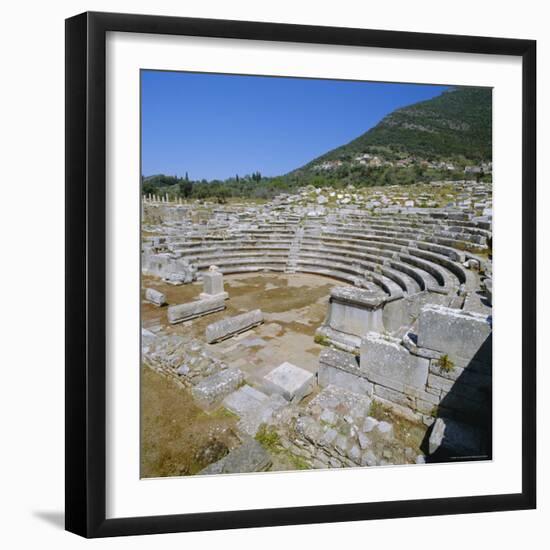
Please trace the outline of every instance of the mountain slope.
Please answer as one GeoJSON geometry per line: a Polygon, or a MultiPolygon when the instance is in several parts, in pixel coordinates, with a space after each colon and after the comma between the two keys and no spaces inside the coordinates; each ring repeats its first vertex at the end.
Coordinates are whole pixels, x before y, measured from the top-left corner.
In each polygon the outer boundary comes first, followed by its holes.
{"type": "Polygon", "coordinates": [[[374,127],[354,140],[319,157],[298,170],[306,170],[320,163],[337,160],[348,161],[360,154],[375,153],[389,160],[399,158],[405,155],[428,160],[455,159],[462,157],[471,162],[491,161],[492,152],[492,90],[487,88],[454,88],[432,99],[411,105],[397,110],[388,115],[374,127]]]}

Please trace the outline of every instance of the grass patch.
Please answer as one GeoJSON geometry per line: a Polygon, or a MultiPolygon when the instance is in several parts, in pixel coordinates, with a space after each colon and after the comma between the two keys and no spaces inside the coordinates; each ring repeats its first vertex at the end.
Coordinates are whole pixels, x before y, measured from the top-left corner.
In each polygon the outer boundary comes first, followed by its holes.
{"type": "Polygon", "coordinates": [[[330,341],[326,336],[318,334],[317,333],[314,337],[314,342],[320,345],[327,346],[331,345],[330,344],[330,341]]]}
{"type": "Polygon", "coordinates": [[[455,366],[453,362],[446,353],[438,359],[437,364],[440,370],[444,372],[451,372],[454,370],[455,366]]]}
{"type": "Polygon", "coordinates": [[[295,468],[297,470],[310,470],[311,468],[310,464],[300,457],[292,454],[291,453],[287,453],[288,458],[289,460],[295,468]]]}
{"type": "Polygon", "coordinates": [[[268,427],[266,424],[262,424],[259,429],[255,437],[258,442],[270,452],[280,452],[281,448],[280,438],[276,431],[272,428],[268,427]]]}
{"type": "Polygon", "coordinates": [[[382,404],[376,400],[372,400],[369,410],[369,416],[373,417],[380,420],[384,418],[386,412],[382,404]]]}

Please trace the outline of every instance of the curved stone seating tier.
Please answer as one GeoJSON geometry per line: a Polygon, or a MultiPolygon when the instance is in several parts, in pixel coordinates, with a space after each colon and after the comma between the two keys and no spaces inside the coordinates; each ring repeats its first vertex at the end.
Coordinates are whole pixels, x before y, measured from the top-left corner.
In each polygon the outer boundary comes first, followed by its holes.
{"type": "Polygon", "coordinates": [[[217,255],[227,256],[232,255],[239,255],[256,254],[261,252],[266,255],[283,255],[288,258],[290,246],[282,247],[250,246],[233,245],[235,246],[221,247],[216,247],[204,249],[197,249],[189,251],[180,250],[181,256],[190,261],[195,261],[205,257],[214,257],[217,255]]]}
{"type": "Polygon", "coordinates": [[[392,299],[396,299],[403,296],[403,289],[394,281],[381,273],[370,271],[365,278],[365,274],[366,267],[358,264],[349,265],[340,261],[333,261],[324,259],[322,262],[319,258],[308,259],[300,257],[297,262],[297,271],[305,271],[304,266],[309,269],[318,267],[330,270],[336,272],[346,273],[354,277],[353,281],[359,282],[364,279],[373,281],[392,299]]]}
{"type": "Polygon", "coordinates": [[[413,248],[409,248],[409,254],[415,256],[419,257],[441,265],[454,274],[458,280],[460,284],[464,284],[466,288],[470,289],[475,285],[475,281],[470,271],[466,270],[459,264],[431,252],[413,248]]]}
{"type": "Polygon", "coordinates": [[[255,256],[251,255],[244,255],[240,256],[236,255],[235,256],[227,257],[214,256],[201,260],[195,264],[198,270],[204,270],[215,264],[221,270],[224,268],[242,265],[265,264],[286,266],[288,262],[288,258],[283,256],[279,257],[273,256],[267,257],[263,255],[259,255],[255,256]]]}
{"type": "MultiPolygon", "coordinates": [[[[284,272],[285,270],[286,264],[270,264],[265,262],[263,263],[239,264],[222,265],[219,269],[220,272],[226,275],[232,274],[262,272],[284,272]]],[[[203,268],[204,271],[207,268],[203,268]]]]}
{"type": "Polygon", "coordinates": [[[408,294],[413,294],[425,289],[426,285],[422,285],[420,281],[424,282],[423,278],[419,280],[405,271],[400,269],[398,263],[390,267],[384,263],[388,260],[363,254],[347,254],[344,256],[341,254],[332,254],[332,252],[322,248],[314,249],[306,247],[302,247],[299,257],[300,260],[315,260],[322,264],[325,259],[342,263],[343,259],[349,259],[352,265],[357,265],[370,272],[379,272],[399,285],[404,292],[408,294]]]}
{"type": "MultiPolygon", "coordinates": [[[[455,271],[448,270],[447,266],[442,264],[449,261],[445,258],[434,253],[429,260],[412,257],[409,253],[413,248],[406,246],[401,247],[388,245],[374,241],[369,243],[376,244],[381,250],[376,253],[381,255],[410,264],[417,268],[430,274],[436,281],[439,286],[449,290],[462,282],[460,280],[456,275],[455,271]],[[384,252],[386,248],[393,251],[392,253],[384,252]],[[457,283],[453,279],[457,277],[457,283]]],[[[349,245],[340,244],[334,246],[343,249],[350,249],[349,245]]],[[[402,242],[406,245],[411,244],[407,241],[402,242]]],[[[357,239],[362,242],[366,242],[365,239],[357,239]]],[[[370,248],[369,251],[376,251],[376,249],[370,248]]],[[[338,242],[338,239],[331,238],[332,240],[338,242]]],[[[456,267],[458,272],[459,266],[456,267]]]]}
{"type": "Polygon", "coordinates": [[[393,216],[389,219],[372,218],[370,219],[362,217],[348,216],[345,223],[340,224],[344,225],[351,222],[355,225],[370,225],[374,228],[378,227],[383,228],[390,228],[396,225],[412,229],[427,228],[442,228],[440,229],[460,232],[469,232],[486,236],[491,234],[489,222],[466,220],[448,220],[434,219],[423,217],[405,217],[393,216]]]}
{"type": "Polygon", "coordinates": [[[486,222],[466,220],[467,221],[455,220],[436,220],[427,218],[407,217],[406,218],[393,215],[386,218],[367,218],[347,215],[343,220],[333,220],[332,225],[345,228],[351,225],[357,228],[361,227],[365,229],[371,228],[377,230],[393,230],[391,229],[414,231],[422,231],[432,233],[439,231],[448,231],[468,234],[479,235],[487,237],[491,235],[490,226],[486,222]]]}
{"type": "MultiPolygon", "coordinates": [[[[381,231],[366,229],[366,233],[371,237],[380,237],[406,239],[417,241],[427,240],[457,248],[464,250],[472,247],[477,249],[485,247],[485,242],[478,242],[485,239],[475,235],[457,234],[446,232],[437,233],[421,232],[417,231],[413,233],[402,230],[391,231],[381,231]],[[457,238],[459,236],[462,238],[457,238]]],[[[355,234],[359,228],[356,227],[350,230],[342,228],[338,231],[344,234],[355,234]]]]}
{"type": "MultiPolygon", "coordinates": [[[[372,264],[376,264],[388,266],[399,273],[400,278],[406,277],[416,283],[418,290],[427,290],[446,293],[452,292],[457,285],[451,279],[444,271],[437,270],[437,268],[429,263],[423,264],[420,262],[414,263],[415,259],[412,259],[412,266],[405,262],[409,256],[403,255],[389,254],[385,253],[386,257],[379,257],[368,255],[356,255],[361,259],[355,260],[365,265],[365,269],[371,269],[372,264]]],[[[401,287],[402,285],[396,280],[401,287]]],[[[384,254],[380,251],[379,253],[384,254]]]]}
{"type": "Polygon", "coordinates": [[[427,291],[447,295],[449,300],[464,299],[480,286],[480,277],[474,269],[466,269],[462,264],[476,252],[486,252],[488,240],[492,234],[490,220],[474,217],[474,212],[392,210],[362,211],[355,207],[330,210],[318,206],[250,207],[242,206],[232,208],[216,208],[205,221],[206,210],[200,212],[202,223],[192,223],[189,215],[194,211],[179,212],[180,218],[171,215],[163,225],[149,225],[159,237],[143,238],[144,265],[156,254],[192,267],[199,276],[212,265],[217,265],[222,273],[249,273],[267,271],[292,273],[297,272],[317,274],[358,286],[378,286],[390,300],[427,291]]]}
{"type": "MultiPolygon", "coordinates": [[[[378,246],[363,246],[367,241],[360,239],[361,244],[333,238],[327,243],[324,238],[318,241],[305,237],[296,253],[297,259],[314,258],[317,263],[328,259],[341,265],[356,266],[353,274],[362,277],[362,273],[356,270],[359,266],[366,271],[385,273],[386,277],[392,280],[407,294],[412,294],[421,290],[428,290],[447,293],[452,291],[465,281],[468,275],[462,267],[452,262],[446,257],[433,253],[382,243],[370,243],[378,246]]],[[[272,243],[253,246],[243,246],[242,242],[232,241],[224,241],[213,246],[184,250],[178,249],[179,255],[188,261],[196,264],[198,269],[203,269],[214,263],[221,266],[227,264],[232,266],[252,263],[276,265],[288,263],[290,253],[290,244],[281,245],[272,243]]],[[[332,264],[329,269],[335,269],[332,264]]]]}
{"type": "MultiPolygon", "coordinates": [[[[198,262],[199,268],[210,262],[220,263],[219,257],[224,260],[248,258],[251,254],[261,262],[268,261],[287,262],[289,249],[285,247],[246,247],[239,245],[232,246],[225,242],[223,247],[210,247],[206,249],[195,249],[190,253],[181,254],[187,261],[198,262]]],[[[363,248],[357,251],[358,247],[344,246],[340,243],[332,246],[326,246],[318,245],[312,246],[308,243],[302,244],[299,256],[303,256],[306,251],[317,253],[317,259],[322,261],[324,256],[328,255],[333,259],[341,262],[345,260],[365,262],[365,269],[373,270],[367,262],[382,264],[390,259],[396,257],[394,253],[384,252],[375,248],[363,248]]],[[[431,276],[427,281],[426,273],[431,274],[434,269],[429,267],[420,272],[422,265],[418,263],[414,264],[420,269],[416,271],[405,268],[403,263],[395,261],[391,267],[396,271],[404,271],[405,276],[390,271],[387,273],[393,273],[393,278],[405,292],[410,293],[428,288],[433,290],[434,280],[431,276]]],[[[452,283],[445,285],[446,278],[444,274],[439,277],[436,276],[436,284],[445,287],[453,286],[452,283]]],[[[451,265],[453,264],[445,259],[441,259],[442,262],[451,265]]],[[[460,268],[456,266],[457,272],[462,273],[460,268]]],[[[455,272],[452,266],[450,270],[455,272]]]]}

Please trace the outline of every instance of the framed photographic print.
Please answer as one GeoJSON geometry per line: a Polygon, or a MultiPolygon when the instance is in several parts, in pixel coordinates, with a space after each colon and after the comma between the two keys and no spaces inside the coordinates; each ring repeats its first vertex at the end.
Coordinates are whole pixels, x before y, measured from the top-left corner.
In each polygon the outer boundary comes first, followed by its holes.
{"type": "Polygon", "coordinates": [[[525,509],[535,508],[535,110],[535,41],[524,40],[87,12],[66,20],[66,353],[66,529],[92,537],[525,509]]]}

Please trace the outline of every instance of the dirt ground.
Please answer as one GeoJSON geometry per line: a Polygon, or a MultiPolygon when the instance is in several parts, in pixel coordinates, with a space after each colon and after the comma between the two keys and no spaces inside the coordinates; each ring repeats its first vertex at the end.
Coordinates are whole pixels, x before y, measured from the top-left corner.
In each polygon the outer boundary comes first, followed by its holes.
{"type": "Polygon", "coordinates": [[[236,417],[221,411],[208,415],[195,406],[190,393],[143,365],[141,376],[141,478],[190,475],[197,473],[211,463],[220,459],[239,443],[235,433],[236,417]]]}

